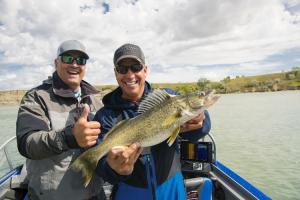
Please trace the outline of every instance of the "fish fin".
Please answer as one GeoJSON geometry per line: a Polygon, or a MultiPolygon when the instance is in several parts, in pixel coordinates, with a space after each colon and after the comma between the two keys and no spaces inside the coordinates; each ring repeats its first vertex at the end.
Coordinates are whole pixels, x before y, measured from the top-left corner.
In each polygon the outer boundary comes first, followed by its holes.
{"type": "Polygon", "coordinates": [[[131,119],[126,119],[118,122],[114,125],[113,126],[108,132],[104,135],[103,140],[107,138],[110,133],[114,132],[114,130],[118,128],[124,124],[126,124],[124,123],[128,121],[131,119]]]}
{"type": "Polygon", "coordinates": [[[149,110],[167,100],[171,98],[172,96],[165,91],[161,89],[155,89],[154,91],[149,94],[144,98],[143,99],[140,104],[138,109],[138,113],[140,114],[145,112],[149,110]]]}
{"type": "Polygon", "coordinates": [[[176,128],[170,136],[168,140],[167,139],[168,146],[171,146],[174,142],[176,140],[178,133],[179,135],[180,130],[180,126],[176,127],[176,128]]]}
{"type": "Polygon", "coordinates": [[[91,180],[94,175],[95,170],[98,162],[101,157],[99,157],[95,156],[95,151],[97,146],[93,147],[93,148],[86,151],[82,154],[71,164],[70,168],[75,171],[80,172],[81,170],[82,177],[84,182],[84,186],[87,187],[91,180]]]}
{"type": "Polygon", "coordinates": [[[180,111],[176,112],[175,114],[168,116],[164,121],[163,119],[162,126],[167,126],[171,125],[175,121],[181,117],[182,115],[180,111]]]}

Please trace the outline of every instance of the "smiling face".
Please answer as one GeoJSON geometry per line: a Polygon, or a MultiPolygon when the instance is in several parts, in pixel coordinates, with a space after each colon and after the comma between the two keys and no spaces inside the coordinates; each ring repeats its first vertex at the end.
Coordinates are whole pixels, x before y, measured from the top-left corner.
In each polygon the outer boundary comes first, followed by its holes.
{"type": "MultiPolygon", "coordinates": [[[[148,68],[145,64],[141,71],[137,72],[134,72],[129,69],[126,74],[124,74],[118,73],[115,69],[115,73],[116,79],[123,92],[122,97],[125,99],[132,101],[138,101],[142,97],[144,90],[145,80],[147,76],[148,72],[148,68]]],[[[125,58],[118,62],[118,65],[127,67],[133,65],[140,64],[137,60],[130,58],[125,58]]]]}
{"type": "MultiPolygon", "coordinates": [[[[80,83],[85,75],[86,69],[85,65],[78,65],[75,59],[71,64],[69,64],[63,63],[60,57],[56,59],[55,60],[55,64],[57,73],[61,80],[69,86],[73,91],[77,91],[80,87],[80,83]]],[[[64,54],[66,54],[75,57],[73,58],[77,58],[82,56],[84,55],[80,52],[78,51],[70,51],[64,54]]]]}

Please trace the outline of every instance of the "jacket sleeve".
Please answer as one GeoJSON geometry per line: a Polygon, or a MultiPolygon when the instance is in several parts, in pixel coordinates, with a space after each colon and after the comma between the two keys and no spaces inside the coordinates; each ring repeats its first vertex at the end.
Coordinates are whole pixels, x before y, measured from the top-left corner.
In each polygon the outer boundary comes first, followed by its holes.
{"type": "MultiPolygon", "coordinates": [[[[99,176],[103,178],[103,180],[108,182],[112,184],[115,184],[125,179],[130,176],[124,176],[117,173],[111,168],[107,162],[106,156],[103,156],[98,163],[96,170],[96,174],[99,176]]],[[[101,126],[101,133],[99,136],[98,141],[98,145],[102,140],[105,135],[117,121],[117,117],[112,117],[113,113],[109,112],[103,108],[96,113],[94,120],[100,122],[101,126]]]]}
{"type": "Polygon", "coordinates": [[[79,147],[76,142],[75,138],[72,134],[72,126],[66,127],[63,130],[57,131],[52,130],[48,116],[47,108],[43,100],[35,91],[36,90],[31,90],[25,94],[21,102],[18,114],[16,125],[16,132],[18,148],[19,152],[24,156],[30,159],[37,160],[47,158],[61,153],[71,148],[75,148],[79,147]]]}

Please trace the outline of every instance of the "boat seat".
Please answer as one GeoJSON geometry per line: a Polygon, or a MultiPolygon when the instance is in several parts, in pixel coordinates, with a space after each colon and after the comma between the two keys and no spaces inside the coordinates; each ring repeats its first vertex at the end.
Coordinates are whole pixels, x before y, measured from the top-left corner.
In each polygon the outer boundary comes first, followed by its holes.
{"type": "Polygon", "coordinates": [[[10,186],[13,189],[27,189],[28,182],[27,177],[27,172],[26,165],[23,165],[19,175],[14,175],[11,177],[10,186]]]}
{"type": "Polygon", "coordinates": [[[198,197],[198,200],[211,200],[212,198],[212,192],[213,186],[212,181],[208,178],[200,177],[196,177],[198,178],[193,178],[187,179],[185,180],[185,184],[187,192],[187,199],[197,199],[198,197]]]}
{"type": "Polygon", "coordinates": [[[27,185],[28,187],[27,172],[26,165],[23,165],[22,170],[21,168],[20,174],[16,175],[13,175],[10,180],[10,190],[6,193],[5,198],[5,200],[19,200],[25,198],[27,195],[27,185]]]}
{"type": "Polygon", "coordinates": [[[7,190],[3,198],[3,200],[19,200],[23,199],[25,195],[27,192],[26,190],[18,189],[14,189],[16,190],[9,189],[11,190],[7,190]]]}

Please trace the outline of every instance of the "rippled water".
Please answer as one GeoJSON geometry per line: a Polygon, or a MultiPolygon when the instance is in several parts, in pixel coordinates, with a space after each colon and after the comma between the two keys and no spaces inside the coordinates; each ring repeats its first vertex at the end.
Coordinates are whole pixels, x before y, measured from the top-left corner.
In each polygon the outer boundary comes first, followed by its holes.
{"type": "MultiPolygon", "coordinates": [[[[286,91],[284,92],[260,93],[234,94],[227,94],[222,96],[215,106],[209,109],[212,122],[212,131],[217,143],[217,159],[232,169],[244,178],[257,187],[273,199],[292,200],[300,199],[300,115],[300,91],[286,91]]],[[[0,106],[0,120],[1,130],[0,145],[7,139],[15,134],[15,123],[17,112],[17,106],[0,106]]]]}
{"type": "Polygon", "coordinates": [[[274,199],[300,199],[300,95],[300,91],[288,91],[286,92],[262,93],[234,94],[223,95],[215,106],[210,109],[210,112],[213,124],[212,132],[217,142],[217,159],[224,163],[250,182],[274,199]]]}

